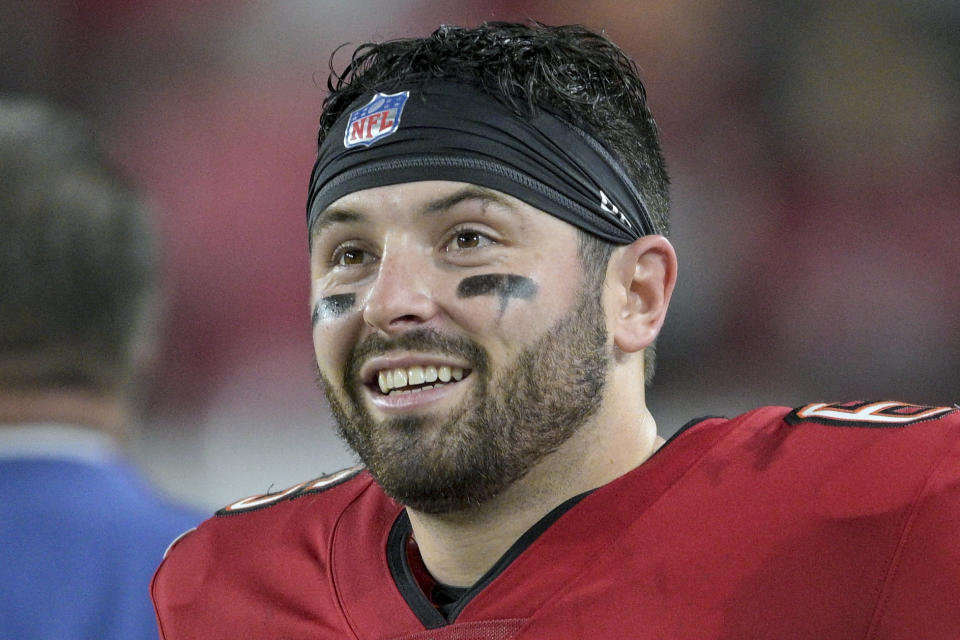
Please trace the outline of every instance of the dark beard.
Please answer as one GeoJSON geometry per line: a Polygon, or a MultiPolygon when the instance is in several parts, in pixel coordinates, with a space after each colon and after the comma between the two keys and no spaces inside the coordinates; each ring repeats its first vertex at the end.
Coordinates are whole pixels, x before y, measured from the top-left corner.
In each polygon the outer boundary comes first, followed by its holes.
{"type": "Polygon", "coordinates": [[[354,450],[386,493],[399,503],[424,513],[443,513],[464,510],[489,500],[522,477],[539,461],[567,441],[599,409],[609,361],[606,332],[599,296],[580,293],[573,309],[500,371],[491,381],[487,352],[468,338],[443,335],[434,330],[415,330],[390,339],[372,335],[356,346],[350,356],[343,381],[350,403],[340,402],[326,377],[320,377],[343,440],[354,450]],[[446,417],[404,416],[376,422],[363,405],[358,370],[367,359],[395,348],[456,356],[470,363],[473,392],[446,417]]]}

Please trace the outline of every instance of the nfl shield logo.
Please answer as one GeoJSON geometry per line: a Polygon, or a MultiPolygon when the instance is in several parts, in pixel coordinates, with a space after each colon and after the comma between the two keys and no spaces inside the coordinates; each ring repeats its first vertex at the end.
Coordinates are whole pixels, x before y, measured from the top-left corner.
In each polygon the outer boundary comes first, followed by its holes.
{"type": "Polygon", "coordinates": [[[368,146],[374,142],[391,134],[397,130],[403,108],[409,96],[409,91],[393,94],[377,93],[368,104],[352,112],[346,126],[344,134],[344,147],[349,148],[359,146],[368,146]]]}

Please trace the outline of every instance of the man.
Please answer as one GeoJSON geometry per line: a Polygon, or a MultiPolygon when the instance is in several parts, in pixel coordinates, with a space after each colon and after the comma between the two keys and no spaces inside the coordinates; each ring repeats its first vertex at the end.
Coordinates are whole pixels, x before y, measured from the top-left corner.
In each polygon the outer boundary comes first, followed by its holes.
{"type": "Polygon", "coordinates": [[[135,190],[120,176],[95,143],[88,124],[74,114],[36,100],[3,97],[0,101],[0,387],[0,638],[129,640],[156,637],[156,623],[148,592],[150,578],[168,543],[201,520],[199,514],[163,502],[120,453],[121,440],[128,434],[136,379],[148,358],[156,308],[156,241],[148,225],[146,208],[135,190]]]}
{"type": "Polygon", "coordinates": [[[644,381],[652,375],[652,346],[664,319],[678,269],[675,253],[666,239],[667,181],[656,130],[633,65],[612,43],[581,28],[494,24],[469,29],[442,27],[427,38],[363,45],[331,85],[320,123],[320,145],[308,202],[315,353],[319,376],[343,435],[364,465],[227,507],[173,547],[152,585],[163,638],[557,639],[561,638],[957,638],[960,633],[960,414],[952,408],[886,403],[812,404],[797,410],[767,406],[734,419],[697,419],[664,444],[644,400],[644,381]]]}

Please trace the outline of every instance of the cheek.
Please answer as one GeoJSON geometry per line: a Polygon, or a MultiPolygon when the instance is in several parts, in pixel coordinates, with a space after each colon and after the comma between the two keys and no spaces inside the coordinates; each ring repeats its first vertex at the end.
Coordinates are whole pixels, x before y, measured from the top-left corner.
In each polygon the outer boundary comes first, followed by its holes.
{"type": "Polygon", "coordinates": [[[313,334],[314,351],[318,368],[329,380],[332,375],[342,364],[348,356],[349,351],[346,345],[345,332],[337,329],[335,325],[321,324],[314,327],[313,334]]]}
{"type": "Polygon", "coordinates": [[[539,337],[569,308],[579,288],[579,279],[574,286],[570,285],[569,275],[541,271],[532,273],[490,273],[465,277],[457,283],[448,309],[455,322],[472,333],[480,340],[497,351],[511,352],[521,345],[539,337]]]}
{"type": "Polygon", "coordinates": [[[361,316],[356,294],[349,293],[326,296],[312,296],[311,318],[312,322],[312,334],[317,363],[322,373],[329,378],[336,379],[336,372],[341,370],[359,334],[361,316]]]}

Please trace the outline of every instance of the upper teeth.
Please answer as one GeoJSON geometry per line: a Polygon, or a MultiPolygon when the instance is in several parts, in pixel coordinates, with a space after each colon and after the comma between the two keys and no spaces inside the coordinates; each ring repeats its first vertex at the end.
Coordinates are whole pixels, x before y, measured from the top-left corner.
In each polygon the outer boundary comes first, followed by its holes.
{"type": "Polygon", "coordinates": [[[458,381],[464,377],[464,369],[457,367],[444,366],[437,367],[435,366],[398,368],[381,370],[378,375],[378,383],[382,392],[386,394],[393,390],[412,385],[430,384],[439,381],[444,384],[452,379],[458,381]]]}

